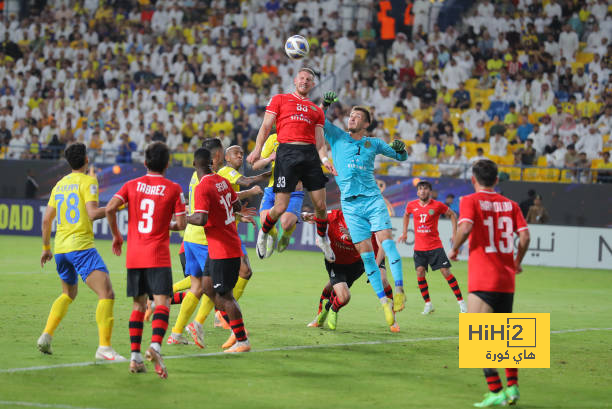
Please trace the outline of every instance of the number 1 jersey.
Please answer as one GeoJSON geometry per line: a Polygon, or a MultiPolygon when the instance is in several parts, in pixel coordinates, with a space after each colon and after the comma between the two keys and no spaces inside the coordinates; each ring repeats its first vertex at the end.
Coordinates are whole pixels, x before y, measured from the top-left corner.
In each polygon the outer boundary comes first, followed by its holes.
{"type": "Polygon", "coordinates": [[[515,292],[514,239],[514,234],[527,229],[526,222],[517,203],[493,191],[484,190],[462,197],[460,204],[460,218],[458,223],[472,223],[473,227],[469,239],[468,280],[468,292],[481,291],[511,293],[515,292]]]}
{"type": "Polygon", "coordinates": [[[242,257],[241,243],[237,230],[233,209],[233,205],[238,199],[236,192],[232,189],[228,180],[217,174],[212,173],[203,176],[199,183],[196,187],[194,193],[194,213],[208,213],[208,220],[204,227],[208,243],[209,254],[211,259],[224,259],[242,257]]]}
{"type": "Polygon", "coordinates": [[[180,186],[158,174],[149,174],[126,182],[114,196],[118,198],[128,205],[128,230],[126,264],[126,268],[140,268],[171,267],[171,261],[169,247],[169,226],[173,215],[185,215],[185,200],[180,186]]]}

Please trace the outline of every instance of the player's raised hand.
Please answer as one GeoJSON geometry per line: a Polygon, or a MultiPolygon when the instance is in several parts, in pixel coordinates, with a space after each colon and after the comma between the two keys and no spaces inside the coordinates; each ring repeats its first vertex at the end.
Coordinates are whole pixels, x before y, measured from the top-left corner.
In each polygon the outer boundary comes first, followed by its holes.
{"type": "Polygon", "coordinates": [[[457,250],[453,248],[453,249],[450,250],[447,255],[450,260],[453,261],[457,261],[458,254],[458,250],[457,250]]]}
{"type": "Polygon", "coordinates": [[[43,267],[46,262],[51,260],[53,257],[53,256],[50,250],[43,250],[41,257],[41,268],[43,267]]]}
{"type": "Polygon", "coordinates": [[[390,144],[391,148],[397,152],[398,153],[405,151],[405,144],[402,140],[396,139],[390,144]]]}
{"type": "Polygon", "coordinates": [[[249,216],[253,216],[257,215],[257,209],[253,207],[249,207],[243,206],[239,212],[238,213],[243,216],[247,217],[249,216]]]}
{"type": "Polygon", "coordinates": [[[117,255],[115,256],[120,256],[122,252],[122,250],[123,238],[119,235],[120,236],[113,237],[112,250],[113,254],[117,255]]]}
{"type": "Polygon", "coordinates": [[[404,233],[395,241],[398,243],[402,243],[406,244],[407,240],[407,235],[408,234],[404,233]]]}
{"type": "Polygon", "coordinates": [[[253,225],[256,229],[258,228],[257,224],[253,217],[254,216],[247,216],[240,213],[237,214],[240,216],[240,221],[245,223],[249,223],[253,225]]]}
{"type": "Polygon", "coordinates": [[[302,212],[301,215],[303,221],[309,223],[314,224],[315,222],[315,215],[314,213],[302,212]]]}
{"type": "Polygon", "coordinates": [[[337,94],[333,91],[329,91],[324,94],[323,99],[323,106],[326,108],[333,103],[338,101],[338,99],[337,94]]]}

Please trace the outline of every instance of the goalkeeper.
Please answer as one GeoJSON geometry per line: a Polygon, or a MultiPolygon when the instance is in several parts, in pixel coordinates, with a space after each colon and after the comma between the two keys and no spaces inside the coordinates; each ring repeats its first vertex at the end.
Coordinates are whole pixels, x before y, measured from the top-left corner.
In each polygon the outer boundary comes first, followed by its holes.
{"type": "MultiPolygon", "coordinates": [[[[374,178],[374,161],[377,154],[382,154],[390,158],[402,161],[407,159],[405,144],[400,140],[394,140],[390,146],[379,139],[366,136],[366,131],[371,122],[370,112],[366,107],[354,106],[351,111],[348,121],[348,133],[326,120],[324,128],[325,139],[330,144],[334,165],[338,174],[336,179],[341,195],[341,205],[347,226],[353,242],[361,257],[369,280],[382,305],[388,326],[394,324],[394,313],[403,310],[405,303],[405,296],[403,288],[403,279],[402,262],[391,233],[391,222],[385,202],[374,178]],[[389,260],[389,265],[395,282],[396,294],[393,301],[386,297],[371,241],[372,233],[375,233],[389,260]]],[[[323,104],[324,111],[331,103],[338,101],[335,92],[329,92],[324,95],[323,104]]]]}

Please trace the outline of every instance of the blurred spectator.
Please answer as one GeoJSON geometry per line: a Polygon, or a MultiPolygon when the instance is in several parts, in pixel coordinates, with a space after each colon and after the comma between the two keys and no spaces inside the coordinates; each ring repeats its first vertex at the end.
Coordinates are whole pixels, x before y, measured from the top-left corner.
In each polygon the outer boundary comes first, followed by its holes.
{"type": "Polygon", "coordinates": [[[542,203],[542,196],[538,194],[534,197],[533,205],[529,207],[526,218],[527,223],[532,224],[544,224],[548,222],[549,218],[548,212],[542,203]]]}
{"type": "Polygon", "coordinates": [[[529,189],[527,192],[527,198],[520,202],[519,206],[524,216],[525,217],[526,217],[529,210],[534,204],[535,199],[536,195],[536,191],[533,189],[529,189]]]}

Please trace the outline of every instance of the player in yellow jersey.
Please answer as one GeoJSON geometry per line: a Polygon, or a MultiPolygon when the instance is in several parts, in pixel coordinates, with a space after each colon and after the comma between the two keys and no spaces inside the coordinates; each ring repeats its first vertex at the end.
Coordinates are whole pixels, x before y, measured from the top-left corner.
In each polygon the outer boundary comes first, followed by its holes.
{"type": "Polygon", "coordinates": [[[88,163],[85,144],[75,143],[66,148],[65,157],[73,171],[61,179],[53,189],[42,222],[43,251],[41,257],[41,267],[53,258],[50,245],[52,225],[56,220],[55,251],[55,260],[62,287],[62,294],[54,301],[45,327],[37,343],[38,348],[42,353],[51,354],[51,343],[54,332],[67,312],[69,306],[76,297],[78,289],[78,275],[99,297],[96,313],[99,337],[99,346],[95,354],[96,360],[127,361],[111,347],[111,337],[114,319],[113,312],[114,294],[107,268],[94,246],[94,237],[92,227],[93,221],[105,217],[105,208],[98,207],[98,182],[94,176],[85,174],[88,163]]]}
{"type": "MultiPolygon", "coordinates": [[[[277,246],[276,241],[278,234],[275,226],[270,232],[268,239],[266,253],[269,257],[273,252],[276,247],[277,252],[282,252],[288,247],[291,236],[295,228],[300,215],[304,197],[301,181],[297,184],[296,191],[292,192],[287,210],[280,218],[281,226],[283,232],[277,246]]],[[[273,172],[275,163],[276,151],[279,145],[276,134],[271,134],[263,146],[260,159],[253,164],[253,169],[255,170],[263,168],[272,163],[271,172],[273,172]]],[[[268,212],[274,206],[275,196],[273,191],[274,177],[272,173],[268,185],[264,190],[264,194],[260,206],[260,220],[265,220],[268,212]]],[[[259,258],[264,258],[264,256],[258,253],[259,258]]]]}

